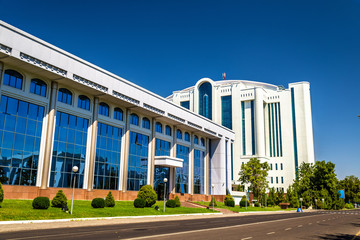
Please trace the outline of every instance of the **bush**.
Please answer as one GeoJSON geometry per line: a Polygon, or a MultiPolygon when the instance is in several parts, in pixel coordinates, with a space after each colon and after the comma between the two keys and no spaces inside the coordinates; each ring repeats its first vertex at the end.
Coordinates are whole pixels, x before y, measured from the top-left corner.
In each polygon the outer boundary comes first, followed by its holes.
{"type": "Polygon", "coordinates": [[[224,205],[226,206],[230,206],[228,203],[228,201],[230,201],[232,205],[232,201],[233,203],[234,201],[233,197],[229,194],[227,195],[226,196],[224,200],[224,205]]]}
{"type": "Polygon", "coordinates": [[[255,202],[254,205],[256,207],[260,207],[259,202],[255,202]]]}
{"type": "Polygon", "coordinates": [[[0,183],[0,208],[1,206],[2,201],[3,202],[4,197],[4,193],[3,188],[1,182],[0,183]]]}
{"type": "Polygon", "coordinates": [[[144,199],[146,203],[146,207],[150,207],[156,203],[157,195],[153,188],[149,185],[142,186],[137,196],[137,198],[139,198],[144,199]]]}
{"type": "Polygon", "coordinates": [[[176,207],[180,207],[181,205],[180,200],[178,196],[175,197],[176,207]]]}
{"type": "Polygon", "coordinates": [[[217,205],[216,201],[215,200],[213,196],[209,204],[210,207],[212,207],[213,205],[214,202],[214,206],[215,208],[217,205]]]}
{"type": "Polygon", "coordinates": [[[351,203],[347,203],[346,205],[345,203],[345,208],[348,209],[353,209],[354,208],[352,204],[351,203]]]}
{"type": "Polygon", "coordinates": [[[33,200],[32,205],[32,207],[35,209],[48,209],[50,205],[50,201],[48,197],[37,197],[33,200]]]}
{"type": "Polygon", "coordinates": [[[91,203],[91,206],[94,208],[104,208],[105,206],[105,200],[102,198],[94,198],[91,203]]]}
{"type": "Polygon", "coordinates": [[[243,196],[239,204],[241,208],[242,207],[250,206],[250,202],[246,199],[246,196],[243,196]]]}
{"type": "Polygon", "coordinates": [[[144,208],[146,206],[146,202],[145,200],[140,198],[136,198],[134,201],[134,203],[133,203],[135,208],[144,208]]]}
{"type": "Polygon", "coordinates": [[[171,208],[175,208],[176,206],[176,201],[174,200],[170,200],[166,201],[166,207],[171,208]]]}
{"type": "Polygon", "coordinates": [[[67,199],[65,195],[62,190],[59,190],[56,195],[52,200],[51,203],[53,207],[56,207],[61,208],[65,206],[67,206],[67,199]]]}
{"type": "Polygon", "coordinates": [[[115,205],[115,200],[111,192],[110,190],[106,197],[105,202],[105,206],[108,207],[114,207],[115,205]]]}
{"type": "Polygon", "coordinates": [[[228,200],[227,201],[227,205],[225,206],[234,207],[235,207],[235,201],[230,199],[228,200]]]}

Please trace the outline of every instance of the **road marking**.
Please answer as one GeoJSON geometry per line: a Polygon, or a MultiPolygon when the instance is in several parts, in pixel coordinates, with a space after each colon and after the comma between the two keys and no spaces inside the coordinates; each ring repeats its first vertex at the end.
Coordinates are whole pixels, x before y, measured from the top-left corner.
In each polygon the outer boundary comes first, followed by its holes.
{"type": "Polygon", "coordinates": [[[293,228],[286,228],[285,231],[291,230],[293,228]]]}
{"type": "Polygon", "coordinates": [[[312,223],[308,223],[308,225],[312,225],[312,223]]]}
{"type": "Polygon", "coordinates": [[[322,220],[323,222],[327,220],[322,220]]]}
{"type": "Polygon", "coordinates": [[[274,232],[271,232],[267,233],[267,235],[271,235],[276,233],[274,232]]]}
{"type": "Polygon", "coordinates": [[[298,227],[303,227],[303,225],[298,225],[298,227]]]}
{"type": "Polygon", "coordinates": [[[240,240],[245,240],[252,239],[252,237],[246,237],[248,238],[243,238],[240,240]]]}
{"type": "Polygon", "coordinates": [[[320,223],[320,221],[315,222],[318,223],[320,223]]]}

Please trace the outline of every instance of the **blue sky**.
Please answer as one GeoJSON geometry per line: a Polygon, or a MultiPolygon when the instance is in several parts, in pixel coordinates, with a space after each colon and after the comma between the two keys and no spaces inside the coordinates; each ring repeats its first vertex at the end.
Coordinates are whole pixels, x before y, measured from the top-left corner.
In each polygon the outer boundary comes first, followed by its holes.
{"type": "Polygon", "coordinates": [[[356,117],[360,112],[360,0],[295,0],[209,1],[192,0],[172,1],[135,1],[71,1],[67,0],[55,1],[0,0],[1,12],[0,19],[156,93],[165,97],[171,94],[173,90],[178,90],[194,85],[196,81],[205,76],[219,81],[223,72],[227,73],[227,79],[245,79],[287,86],[288,82],[309,81],[311,86],[315,150],[315,159],[335,162],[338,177],[343,178],[348,175],[360,176],[360,119],[356,117]]]}

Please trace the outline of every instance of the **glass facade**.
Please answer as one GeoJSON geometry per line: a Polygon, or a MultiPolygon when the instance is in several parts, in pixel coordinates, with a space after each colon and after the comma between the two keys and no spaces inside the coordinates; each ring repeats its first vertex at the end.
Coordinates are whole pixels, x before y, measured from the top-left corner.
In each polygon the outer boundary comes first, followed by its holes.
{"type": "Polygon", "coordinates": [[[211,120],[212,118],[212,87],[210,83],[209,82],[205,82],[200,85],[198,90],[199,92],[199,114],[211,120]]]}
{"type": "Polygon", "coordinates": [[[103,102],[102,101],[99,105],[99,113],[100,115],[109,116],[109,105],[103,102]]]}
{"type": "Polygon", "coordinates": [[[243,100],[241,103],[242,119],[242,149],[243,155],[246,155],[246,137],[245,132],[246,134],[245,117],[245,103],[243,100]]]}
{"type": "Polygon", "coordinates": [[[223,96],[221,97],[222,111],[222,125],[230,129],[232,129],[232,97],[231,95],[229,96],[223,96]]]}
{"type": "Polygon", "coordinates": [[[282,138],[281,134],[280,107],[280,103],[269,103],[268,106],[268,111],[269,131],[270,152],[270,157],[281,157],[282,155],[282,138]]]}
{"type": "Polygon", "coordinates": [[[131,113],[130,120],[130,124],[134,125],[139,126],[139,119],[138,115],[137,115],[133,113],[132,115],[131,113]]]}
{"type": "Polygon", "coordinates": [[[0,182],[4,184],[17,185],[30,185],[34,186],[36,182],[39,153],[43,118],[44,114],[44,107],[33,104],[8,97],[2,95],[0,106],[0,148],[1,152],[0,167],[0,182]]]}
{"type": "Polygon", "coordinates": [[[204,194],[204,169],[205,153],[206,152],[195,149],[194,152],[194,194],[204,194]]]}
{"type": "Polygon", "coordinates": [[[121,143],[122,129],[115,127],[102,123],[98,123],[97,140],[95,162],[94,185],[94,189],[118,189],[119,177],[120,170],[121,148],[121,143]]]}
{"type": "Polygon", "coordinates": [[[90,110],[90,100],[87,96],[81,95],[78,98],[78,107],[86,110],[90,110]]]}
{"type": "Polygon", "coordinates": [[[118,108],[115,108],[114,111],[114,119],[116,119],[122,121],[123,121],[123,113],[122,109],[118,108]]]}
{"type": "Polygon", "coordinates": [[[73,174],[72,167],[76,165],[79,169],[77,177],[75,188],[83,188],[83,180],[85,164],[87,133],[89,121],[90,120],[79,117],[58,111],[56,115],[56,120],[54,142],[53,148],[52,163],[50,181],[50,187],[71,187],[73,174]]]}
{"type": "Polygon", "coordinates": [[[165,131],[165,135],[171,136],[172,135],[171,131],[172,133],[171,128],[171,127],[167,125],[166,124],[165,131]]]}
{"type": "Polygon", "coordinates": [[[68,89],[64,88],[60,88],[58,92],[58,101],[66,104],[71,105],[72,103],[72,94],[68,89]]]}
{"type": "Polygon", "coordinates": [[[295,107],[295,97],[294,88],[291,88],[291,102],[292,116],[293,134],[294,153],[295,165],[295,169],[296,175],[298,172],[298,160],[297,143],[297,137],[296,124],[295,107]]]}
{"type": "Polygon", "coordinates": [[[189,154],[190,150],[189,147],[186,147],[182,145],[177,144],[176,147],[176,157],[182,159],[183,159],[183,167],[181,168],[176,168],[175,181],[175,189],[177,193],[188,193],[189,173],[189,154]]]}
{"type": "Polygon", "coordinates": [[[4,74],[4,78],[3,83],[5,85],[19,89],[22,89],[22,85],[23,77],[21,74],[16,71],[8,69],[9,70],[5,70],[4,74]]]}
{"type": "Polygon", "coordinates": [[[170,156],[170,152],[171,146],[170,142],[166,141],[156,138],[155,141],[155,156],[170,156]]]}
{"type": "Polygon", "coordinates": [[[142,127],[146,129],[150,129],[150,120],[147,118],[143,118],[142,123],[142,127]]]}
{"type": "Polygon", "coordinates": [[[182,131],[181,130],[177,130],[176,134],[177,132],[177,139],[182,139],[182,131]]]}
{"type": "MultiPolygon", "coordinates": [[[[154,180],[154,189],[157,193],[158,197],[159,200],[163,200],[164,194],[163,196],[164,188],[164,178],[166,178],[169,180],[169,167],[163,167],[157,166],[155,167],[154,180]]],[[[155,156],[170,156],[171,144],[170,142],[166,141],[156,138],[155,141],[155,156]]],[[[170,192],[169,191],[169,181],[166,184],[166,193],[170,192]]]]}
{"type": "Polygon", "coordinates": [[[181,104],[180,105],[185,108],[188,109],[190,109],[190,101],[183,101],[179,103],[181,104]]]}
{"type": "Polygon", "coordinates": [[[163,128],[161,123],[157,122],[155,127],[155,131],[159,133],[162,133],[162,128],[163,128]]]}
{"type": "Polygon", "coordinates": [[[148,158],[148,151],[149,137],[135,132],[130,132],[129,154],[128,159],[127,190],[136,191],[140,190],[141,187],[147,184],[147,180],[148,158]]]}
{"type": "Polygon", "coordinates": [[[187,132],[185,132],[184,136],[184,140],[188,142],[190,142],[190,134],[187,132]]]}
{"type": "Polygon", "coordinates": [[[45,82],[39,79],[32,79],[31,81],[30,88],[30,92],[40,96],[46,97],[46,94],[47,86],[45,82]]]}

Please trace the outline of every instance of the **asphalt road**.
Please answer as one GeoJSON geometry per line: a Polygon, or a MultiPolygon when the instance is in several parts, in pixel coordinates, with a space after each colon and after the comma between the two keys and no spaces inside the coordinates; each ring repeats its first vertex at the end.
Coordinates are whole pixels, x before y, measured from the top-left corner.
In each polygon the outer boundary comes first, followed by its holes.
{"type": "Polygon", "coordinates": [[[1,233],[0,239],[14,240],[47,239],[64,239],[68,240],[75,239],[97,240],[110,239],[169,239],[173,240],[180,239],[240,239],[244,240],[257,239],[331,239],[339,239],[360,240],[360,210],[354,210],[350,211],[331,211],[304,213],[273,214],[260,215],[219,217],[191,220],[152,222],[125,224],[71,228],[63,228],[1,233]]]}

